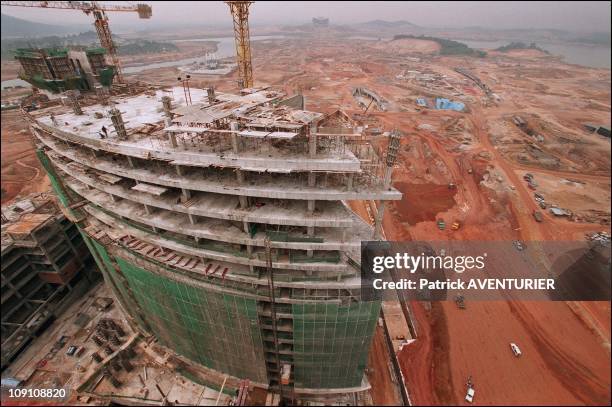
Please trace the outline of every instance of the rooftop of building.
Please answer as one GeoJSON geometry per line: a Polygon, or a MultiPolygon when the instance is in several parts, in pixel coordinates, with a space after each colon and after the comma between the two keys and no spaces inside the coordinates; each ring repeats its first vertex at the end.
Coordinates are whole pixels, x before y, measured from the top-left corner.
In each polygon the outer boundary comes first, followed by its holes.
{"type": "MultiPolygon", "coordinates": [[[[286,97],[283,93],[265,88],[244,89],[240,95],[216,92],[214,104],[210,105],[207,89],[191,89],[187,95],[182,87],[174,87],[167,89],[151,90],[135,95],[113,97],[114,106],[105,106],[100,103],[81,106],[83,114],[75,114],[69,104],[49,107],[32,113],[39,123],[62,133],[71,141],[93,145],[97,148],[143,158],[149,151],[154,159],[161,152],[171,152],[176,165],[202,165],[201,157],[206,155],[210,159],[221,154],[226,163],[235,158],[229,143],[230,122],[239,122],[238,136],[252,143],[265,142],[266,148],[250,148],[240,154],[241,159],[249,159],[258,161],[241,163],[246,169],[262,167],[260,160],[283,160],[304,158],[305,152],[303,145],[290,147],[286,143],[306,141],[295,137],[307,135],[307,129],[316,124],[327,126],[321,136],[330,138],[340,134],[346,137],[359,135],[359,130],[349,125],[339,128],[329,126],[326,122],[327,117],[320,113],[297,109],[279,103],[286,97]],[[109,112],[114,107],[120,111],[128,137],[122,138],[118,137],[109,112]],[[171,97],[173,118],[169,124],[162,106],[162,99],[165,95],[171,97]],[[175,148],[167,136],[168,132],[179,134],[178,144],[175,148]]],[[[339,148],[318,151],[317,157],[310,159],[313,163],[331,171],[359,171],[359,161],[349,149],[339,148]]],[[[269,161],[267,166],[282,173],[282,164],[269,161]]],[[[304,170],[296,163],[295,170],[304,170]]]]}
{"type": "Polygon", "coordinates": [[[54,203],[51,197],[48,193],[34,193],[6,205],[2,205],[2,221],[1,232],[2,252],[16,242],[20,236],[27,236],[60,212],[58,208],[54,203]]]}

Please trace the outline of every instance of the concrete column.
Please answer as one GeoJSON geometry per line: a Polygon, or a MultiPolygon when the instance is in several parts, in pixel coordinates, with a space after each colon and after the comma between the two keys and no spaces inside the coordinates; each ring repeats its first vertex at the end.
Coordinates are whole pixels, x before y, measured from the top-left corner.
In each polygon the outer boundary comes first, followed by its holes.
{"type": "Polygon", "coordinates": [[[239,169],[237,169],[236,172],[237,180],[239,184],[243,184],[245,180],[245,177],[243,171],[239,169]]]}
{"type": "Polygon", "coordinates": [[[386,168],[384,182],[384,188],[385,190],[389,190],[391,186],[391,176],[393,171],[393,167],[391,166],[386,168]]]}
{"type": "Polygon", "coordinates": [[[131,168],[135,168],[134,162],[133,162],[132,158],[128,155],[126,155],[128,163],[130,167],[131,168]]]}
{"type": "Polygon", "coordinates": [[[189,220],[192,225],[195,225],[196,223],[196,221],[195,216],[190,213],[186,214],[188,215],[189,220]]]}
{"type": "MultiPolygon", "coordinates": [[[[237,180],[240,185],[241,185],[245,182],[245,178],[244,173],[242,170],[237,169],[236,172],[237,180]]],[[[248,207],[248,201],[247,196],[241,195],[239,195],[240,208],[244,209],[248,207]]]]}
{"type": "Polygon", "coordinates": [[[230,128],[232,132],[231,135],[231,140],[233,152],[236,154],[240,153],[239,152],[238,137],[237,133],[239,129],[239,123],[237,122],[231,122],[230,124],[230,128]]]}
{"type": "Polygon", "coordinates": [[[182,176],[183,176],[183,173],[181,168],[180,165],[175,165],[175,170],[176,168],[177,175],[182,176]]]}
{"type": "MultiPolygon", "coordinates": [[[[311,226],[307,227],[307,234],[309,237],[313,237],[315,233],[315,228],[314,226],[311,226]]],[[[313,250],[309,249],[308,251],[307,249],[307,256],[309,257],[313,257],[313,250]]],[[[314,202],[313,200],[312,202],[314,202]]]]}
{"type": "MultiPolygon", "coordinates": [[[[109,194],[110,197],[113,202],[118,202],[118,198],[113,194],[109,194]]],[[[87,184],[88,189],[92,189],[92,187],[88,185],[87,184]]]]}
{"type": "Polygon", "coordinates": [[[176,136],[176,134],[172,132],[167,132],[168,138],[168,140],[173,148],[175,148],[178,146],[176,136]]]}
{"type": "Polygon", "coordinates": [[[240,195],[239,198],[240,206],[243,210],[244,209],[248,208],[248,201],[247,196],[244,196],[240,195]]]}
{"type": "Polygon", "coordinates": [[[312,159],[316,156],[317,142],[317,135],[316,137],[317,128],[316,124],[312,124],[310,129],[309,140],[309,154],[312,159]]]}
{"type": "MultiPolygon", "coordinates": [[[[317,175],[313,172],[309,172],[308,175],[308,185],[309,187],[313,187],[316,185],[317,181],[317,175]]],[[[314,211],[315,206],[315,202],[314,199],[309,199],[308,202],[308,213],[312,214],[314,211]]]]}
{"type": "Polygon", "coordinates": [[[377,241],[382,239],[382,223],[384,212],[385,206],[385,202],[383,201],[379,201],[378,206],[377,204],[378,208],[375,218],[375,226],[374,237],[377,241]]]}
{"type": "Polygon", "coordinates": [[[145,211],[147,215],[151,215],[152,214],[152,210],[151,209],[148,205],[144,204],[143,204],[145,211]]]}
{"type": "Polygon", "coordinates": [[[181,191],[181,201],[184,202],[192,198],[191,192],[190,190],[182,188],[181,191]]]}
{"type": "Polygon", "coordinates": [[[316,174],[313,172],[309,172],[308,177],[308,186],[311,187],[315,187],[316,185],[316,174]]]}
{"type": "Polygon", "coordinates": [[[347,183],[348,191],[352,191],[353,189],[354,177],[354,173],[349,173],[347,183]]]}
{"type": "Polygon", "coordinates": [[[308,211],[311,215],[314,212],[315,208],[315,200],[308,200],[308,211]]]}

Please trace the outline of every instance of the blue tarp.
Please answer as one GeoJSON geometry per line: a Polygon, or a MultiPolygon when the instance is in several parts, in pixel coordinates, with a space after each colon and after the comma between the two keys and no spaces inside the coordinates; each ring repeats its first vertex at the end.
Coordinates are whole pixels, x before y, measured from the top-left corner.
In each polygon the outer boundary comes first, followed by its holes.
{"type": "Polygon", "coordinates": [[[423,98],[417,98],[416,100],[416,104],[419,106],[426,107],[428,106],[427,101],[423,98]]]}
{"type": "Polygon", "coordinates": [[[436,98],[435,103],[436,101],[436,109],[441,110],[448,110],[463,111],[465,107],[464,103],[460,102],[455,102],[448,100],[450,99],[442,98],[436,98]]]}

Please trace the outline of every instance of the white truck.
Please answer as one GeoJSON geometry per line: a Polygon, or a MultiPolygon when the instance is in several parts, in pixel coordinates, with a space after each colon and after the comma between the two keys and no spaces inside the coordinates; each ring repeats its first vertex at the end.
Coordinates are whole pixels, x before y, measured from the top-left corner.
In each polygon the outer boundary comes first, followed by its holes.
{"type": "Polygon", "coordinates": [[[467,390],[467,393],[465,399],[467,402],[472,403],[475,392],[473,387],[469,387],[467,390]]]}
{"type": "Polygon", "coordinates": [[[473,403],[474,394],[475,394],[474,386],[472,382],[472,377],[471,374],[468,378],[467,383],[467,393],[465,397],[465,400],[470,403],[473,403]]]}
{"type": "Polygon", "coordinates": [[[520,349],[516,343],[510,343],[510,347],[513,353],[516,357],[519,357],[523,354],[522,353],[520,349]]]}

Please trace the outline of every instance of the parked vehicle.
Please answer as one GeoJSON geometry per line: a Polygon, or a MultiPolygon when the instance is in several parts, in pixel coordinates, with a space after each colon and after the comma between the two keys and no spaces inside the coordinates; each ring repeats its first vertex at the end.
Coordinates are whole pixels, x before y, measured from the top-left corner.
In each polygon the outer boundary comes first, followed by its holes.
{"type": "Polygon", "coordinates": [[[541,212],[536,210],[533,211],[533,215],[534,219],[538,222],[542,222],[543,221],[543,217],[541,212]]]}
{"type": "Polygon", "coordinates": [[[510,346],[512,351],[516,357],[520,357],[522,354],[521,350],[520,349],[516,343],[510,343],[510,346]]]}

